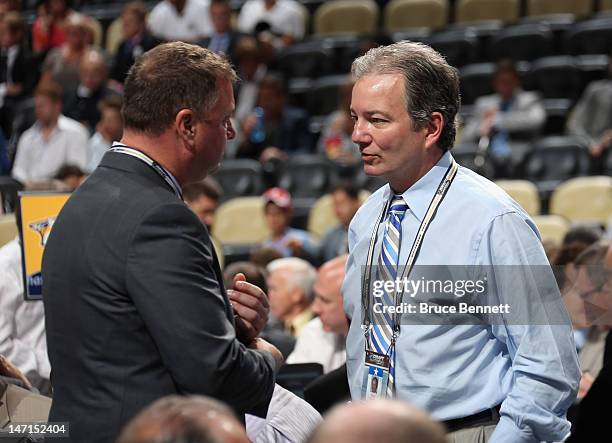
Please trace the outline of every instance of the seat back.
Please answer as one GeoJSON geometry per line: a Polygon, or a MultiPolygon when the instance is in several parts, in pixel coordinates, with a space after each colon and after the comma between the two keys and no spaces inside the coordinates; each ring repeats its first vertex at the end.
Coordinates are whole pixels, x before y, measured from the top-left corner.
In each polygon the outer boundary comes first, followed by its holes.
{"type": "Polygon", "coordinates": [[[311,41],[294,44],[284,49],[279,56],[279,66],[281,66],[285,78],[316,78],[331,74],[333,65],[332,53],[320,40],[311,41]]]}
{"type": "Polygon", "coordinates": [[[18,233],[14,214],[5,214],[0,216],[0,247],[1,247],[15,238],[18,233]]]}
{"type": "Polygon", "coordinates": [[[367,0],[332,0],[326,2],[317,9],[314,16],[314,34],[355,33],[375,33],[378,24],[379,14],[379,8],[375,1],[367,0]]]}
{"type": "Polygon", "coordinates": [[[564,237],[570,228],[570,224],[568,220],[561,216],[557,215],[540,215],[532,217],[536,224],[543,242],[550,241],[556,244],[561,244],[564,237]]]}
{"type": "Polygon", "coordinates": [[[527,89],[532,89],[540,92],[543,98],[547,99],[560,98],[565,98],[576,101],[583,89],[582,77],[579,69],[573,57],[567,56],[551,56],[538,59],[533,62],[525,80],[525,85],[527,89]]]}
{"type": "Polygon", "coordinates": [[[527,16],[538,16],[556,14],[572,14],[577,18],[582,18],[589,15],[593,12],[592,0],[527,0],[526,13],[527,16]]]}
{"type": "Polygon", "coordinates": [[[117,51],[122,40],[123,40],[122,19],[121,17],[117,17],[109,26],[107,30],[106,37],[106,45],[105,43],[106,50],[109,54],[114,55],[117,51]]]}
{"type": "Polygon", "coordinates": [[[338,109],[340,99],[339,95],[342,86],[347,82],[347,75],[335,75],[320,78],[313,82],[312,87],[307,96],[307,109],[311,116],[326,116],[338,109]]]}
{"type": "Polygon", "coordinates": [[[327,158],[313,155],[297,155],[288,159],[285,163],[279,179],[279,186],[289,191],[293,198],[317,198],[328,192],[336,177],[334,166],[327,158]]]}
{"type": "Polygon", "coordinates": [[[215,172],[213,176],[219,183],[223,191],[223,199],[228,200],[235,197],[260,195],[263,191],[262,174],[262,169],[260,163],[254,160],[246,159],[229,159],[224,160],[219,170],[215,172]]]}
{"type": "Polygon", "coordinates": [[[582,177],[571,179],[561,184],[552,194],[550,204],[550,213],[564,216],[572,222],[596,222],[600,224],[605,225],[612,216],[612,177],[606,176],[592,176],[590,177],[582,177]]]}
{"type": "Polygon", "coordinates": [[[239,197],[230,200],[219,206],[215,215],[215,221],[212,232],[214,237],[223,244],[249,244],[260,243],[269,236],[269,231],[266,224],[264,214],[264,200],[260,197],[239,197]]]}
{"type": "Polygon", "coordinates": [[[476,61],[479,53],[478,40],[475,33],[472,29],[466,28],[446,31],[435,34],[431,37],[429,43],[432,47],[443,55],[450,64],[457,67],[466,65],[476,61]]]}
{"type": "Polygon", "coordinates": [[[519,16],[519,0],[458,0],[455,5],[455,21],[458,23],[475,22],[479,21],[498,20],[506,24],[515,22],[519,16]]]}
{"type": "Polygon", "coordinates": [[[495,71],[495,64],[491,63],[477,63],[464,66],[459,70],[460,78],[460,83],[462,104],[467,105],[473,104],[477,98],[494,92],[493,87],[493,79],[495,71]]]}
{"type": "MultiPolygon", "coordinates": [[[[318,238],[322,238],[329,229],[339,223],[339,221],[334,210],[331,194],[327,194],[316,200],[310,211],[308,221],[308,231],[318,238]]],[[[366,190],[361,190],[359,196],[361,204],[372,194],[366,190]]]]}
{"type": "Polygon", "coordinates": [[[585,21],[574,25],[567,34],[565,40],[565,47],[568,52],[573,55],[592,54],[602,54],[609,55],[612,50],[612,18],[598,19],[585,21]]]}
{"type": "Polygon", "coordinates": [[[384,30],[389,33],[402,30],[408,28],[427,27],[436,30],[441,29],[447,25],[449,4],[447,0],[391,0],[386,6],[384,10],[384,30]]]}
{"type": "Polygon", "coordinates": [[[530,216],[540,215],[540,201],[537,187],[532,183],[526,180],[500,180],[495,183],[499,186],[515,200],[530,216]]]}
{"type": "Polygon", "coordinates": [[[547,25],[540,23],[528,23],[513,26],[503,29],[493,41],[490,50],[490,55],[492,59],[497,60],[509,58],[515,61],[531,61],[543,57],[552,55],[553,51],[553,36],[551,30],[547,25]]]}

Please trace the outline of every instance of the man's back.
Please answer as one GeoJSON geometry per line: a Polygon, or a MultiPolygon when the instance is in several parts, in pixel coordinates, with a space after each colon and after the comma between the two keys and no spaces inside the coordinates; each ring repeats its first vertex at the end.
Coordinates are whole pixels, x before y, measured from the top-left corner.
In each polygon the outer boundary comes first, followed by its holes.
{"type": "Polygon", "coordinates": [[[169,394],[199,393],[222,397],[238,410],[248,410],[265,401],[272,392],[266,378],[271,378],[270,363],[254,352],[247,352],[235,339],[230,306],[225,297],[218,265],[206,230],[196,217],[150,167],[136,158],[112,152],[104,157],[100,166],[66,204],[56,222],[45,251],[43,262],[44,293],[48,342],[54,392],[50,421],[70,421],[72,441],[103,442],[114,441],[122,426],[141,409],[156,399],[169,394]],[[236,391],[221,384],[239,371],[244,375],[252,374],[259,386],[245,389],[239,381],[232,384],[236,391]]]}

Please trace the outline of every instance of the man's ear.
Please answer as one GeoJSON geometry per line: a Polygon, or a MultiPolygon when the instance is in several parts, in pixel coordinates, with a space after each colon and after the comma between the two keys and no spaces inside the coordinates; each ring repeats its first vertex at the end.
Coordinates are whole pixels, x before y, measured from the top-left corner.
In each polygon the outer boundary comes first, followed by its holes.
{"type": "Polygon", "coordinates": [[[175,127],[177,131],[179,138],[185,141],[188,146],[192,146],[194,142],[196,130],[195,125],[195,115],[191,109],[182,109],[175,115],[175,127]]]}
{"type": "Polygon", "coordinates": [[[443,130],[445,122],[443,115],[439,112],[433,112],[430,116],[429,122],[425,125],[426,131],[426,135],[425,142],[427,148],[437,145],[439,139],[443,130]]]}

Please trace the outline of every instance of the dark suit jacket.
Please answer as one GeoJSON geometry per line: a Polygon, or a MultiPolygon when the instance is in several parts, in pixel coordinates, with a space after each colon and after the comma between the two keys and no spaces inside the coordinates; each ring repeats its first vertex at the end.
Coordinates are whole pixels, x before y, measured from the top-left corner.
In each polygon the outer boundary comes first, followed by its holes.
{"type": "MultiPolygon", "coordinates": [[[[235,31],[229,31],[229,43],[226,54],[228,58],[232,63],[236,65],[237,63],[235,49],[236,51],[236,46],[239,40],[248,35],[243,33],[235,31]]],[[[209,49],[213,49],[209,47],[211,42],[211,37],[204,37],[198,44],[203,47],[209,49]]]]}
{"type": "Polygon", "coordinates": [[[97,169],[71,197],[56,220],[43,257],[44,298],[48,346],[54,391],[49,421],[70,421],[70,439],[75,442],[113,442],[126,422],[155,399],[172,394],[205,394],[226,402],[240,414],[249,412],[264,416],[274,388],[274,360],[270,354],[247,349],[236,339],[231,306],[224,290],[222,275],[206,228],[153,169],[140,160],[124,154],[108,152],[97,169]]]}

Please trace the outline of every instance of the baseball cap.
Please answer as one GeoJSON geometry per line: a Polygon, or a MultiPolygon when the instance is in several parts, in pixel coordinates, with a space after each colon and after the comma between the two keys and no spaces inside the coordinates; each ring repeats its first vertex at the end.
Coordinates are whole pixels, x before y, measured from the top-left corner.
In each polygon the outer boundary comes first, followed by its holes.
{"type": "Polygon", "coordinates": [[[278,187],[273,187],[264,192],[263,197],[265,204],[272,203],[281,208],[286,209],[290,209],[292,206],[292,202],[290,193],[286,190],[282,188],[278,187]]]}

